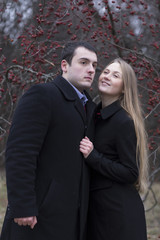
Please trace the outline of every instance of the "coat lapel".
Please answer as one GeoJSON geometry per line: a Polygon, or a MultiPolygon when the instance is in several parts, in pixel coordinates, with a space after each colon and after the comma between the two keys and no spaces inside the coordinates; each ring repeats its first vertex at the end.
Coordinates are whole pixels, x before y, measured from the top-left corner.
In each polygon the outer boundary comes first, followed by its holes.
{"type": "Polygon", "coordinates": [[[87,104],[86,102],[86,106],[87,120],[87,124],[88,126],[93,117],[94,112],[96,108],[96,105],[92,100],[87,92],[85,90],[85,95],[87,96],[88,100],[87,104]]]}
{"type": "Polygon", "coordinates": [[[77,99],[76,100],[74,105],[77,111],[78,111],[82,118],[85,123],[86,123],[86,113],[82,104],[79,98],[77,99]]]}
{"type": "Polygon", "coordinates": [[[59,89],[60,90],[67,101],[70,101],[74,103],[74,106],[75,108],[79,113],[85,124],[86,122],[86,114],[84,110],[83,106],[76,92],[73,88],[62,76],[59,76],[53,80],[53,82],[59,89]]]}

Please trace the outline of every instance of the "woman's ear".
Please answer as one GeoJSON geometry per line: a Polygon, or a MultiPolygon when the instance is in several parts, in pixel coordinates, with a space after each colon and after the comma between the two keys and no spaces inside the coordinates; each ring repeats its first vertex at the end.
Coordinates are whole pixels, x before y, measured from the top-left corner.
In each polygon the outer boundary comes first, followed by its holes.
{"type": "Polygon", "coordinates": [[[68,64],[66,60],[63,59],[61,62],[61,68],[63,73],[66,73],[67,71],[68,64]]]}

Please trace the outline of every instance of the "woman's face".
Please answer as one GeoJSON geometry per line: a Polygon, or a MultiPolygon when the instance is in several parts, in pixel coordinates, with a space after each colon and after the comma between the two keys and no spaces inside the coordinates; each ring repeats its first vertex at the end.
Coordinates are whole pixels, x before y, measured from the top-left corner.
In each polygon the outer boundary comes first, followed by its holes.
{"type": "Polygon", "coordinates": [[[115,98],[113,99],[118,99],[121,94],[122,94],[123,90],[122,72],[121,68],[119,63],[115,62],[106,67],[101,74],[99,78],[98,84],[98,88],[101,94],[111,97],[115,98]]]}

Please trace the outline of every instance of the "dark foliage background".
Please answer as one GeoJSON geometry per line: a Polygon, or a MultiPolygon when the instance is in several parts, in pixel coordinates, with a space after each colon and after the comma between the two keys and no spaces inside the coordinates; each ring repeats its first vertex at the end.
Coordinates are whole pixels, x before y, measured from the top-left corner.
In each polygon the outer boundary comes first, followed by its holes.
{"type": "Polygon", "coordinates": [[[152,187],[152,183],[159,180],[160,161],[160,1],[158,0],[95,0],[67,0],[63,1],[59,0],[11,0],[0,0],[0,167],[4,168],[4,159],[5,145],[13,113],[19,97],[32,85],[41,82],[46,82],[50,81],[59,73],[60,59],[59,57],[62,49],[67,41],[75,41],[84,40],[89,42],[97,48],[99,61],[96,77],[90,93],[96,103],[99,101],[97,89],[97,82],[98,76],[103,67],[115,57],[121,57],[133,66],[138,80],[139,94],[144,112],[144,119],[148,135],[149,160],[151,168],[150,173],[150,188],[152,187]]]}

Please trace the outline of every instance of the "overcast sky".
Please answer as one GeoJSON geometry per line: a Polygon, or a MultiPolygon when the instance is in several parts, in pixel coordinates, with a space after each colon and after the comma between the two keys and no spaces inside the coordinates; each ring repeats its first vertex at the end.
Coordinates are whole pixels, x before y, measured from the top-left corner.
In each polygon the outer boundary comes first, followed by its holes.
{"type": "Polygon", "coordinates": [[[4,30],[2,31],[6,34],[10,34],[10,38],[12,39],[16,39],[25,25],[28,19],[32,14],[33,8],[32,10],[33,2],[36,0],[19,0],[18,2],[8,1],[8,2],[4,4],[1,0],[0,7],[0,8],[4,8],[2,7],[5,6],[5,10],[2,14],[1,12],[0,30],[4,30]],[[20,14],[22,16],[21,21],[18,25],[18,29],[14,26],[15,24],[16,14],[20,14]]]}

